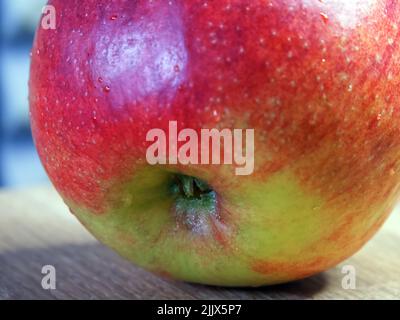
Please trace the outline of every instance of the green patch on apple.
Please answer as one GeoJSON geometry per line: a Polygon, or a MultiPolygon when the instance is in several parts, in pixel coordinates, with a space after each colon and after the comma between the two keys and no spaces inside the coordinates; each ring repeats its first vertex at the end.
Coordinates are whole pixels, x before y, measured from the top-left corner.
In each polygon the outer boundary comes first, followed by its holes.
{"type": "Polygon", "coordinates": [[[132,182],[118,188],[115,194],[110,195],[109,210],[103,214],[97,215],[69,201],[67,203],[82,223],[104,243],[113,248],[123,256],[145,268],[162,274],[187,281],[227,286],[258,285],[267,282],[281,281],[290,275],[273,270],[269,277],[252,270],[252,264],[256,261],[263,260],[272,262],[302,261],[303,255],[312,256],[313,252],[308,252],[308,248],[323,236],[321,216],[315,213],[315,208],[323,206],[323,200],[306,193],[296,184],[294,176],[287,172],[279,173],[268,181],[260,184],[249,183],[234,191],[230,190],[227,194],[217,194],[202,180],[171,172],[164,169],[149,166],[133,177],[132,182]],[[215,237],[217,232],[224,241],[215,237]],[[124,238],[120,235],[129,235],[129,239],[124,238]],[[227,212],[235,212],[234,216],[227,212]]]}

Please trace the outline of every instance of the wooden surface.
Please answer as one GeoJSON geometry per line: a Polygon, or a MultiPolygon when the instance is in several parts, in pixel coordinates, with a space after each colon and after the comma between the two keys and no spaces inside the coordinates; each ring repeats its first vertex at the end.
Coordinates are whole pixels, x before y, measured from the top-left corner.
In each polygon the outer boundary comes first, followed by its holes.
{"type": "Polygon", "coordinates": [[[332,299],[400,299],[400,212],[396,210],[380,232],[363,250],[347,261],[335,268],[317,276],[290,284],[252,289],[230,289],[209,287],[171,281],[159,278],[135,267],[110,250],[100,244],[86,232],[69,212],[53,189],[48,186],[14,191],[0,191],[0,299],[148,299],[332,299]],[[342,269],[343,265],[352,265],[357,273],[357,287],[354,291],[342,289],[342,269]],[[56,269],[56,290],[44,290],[41,285],[42,277],[41,270],[44,265],[53,265],[56,269]]]}

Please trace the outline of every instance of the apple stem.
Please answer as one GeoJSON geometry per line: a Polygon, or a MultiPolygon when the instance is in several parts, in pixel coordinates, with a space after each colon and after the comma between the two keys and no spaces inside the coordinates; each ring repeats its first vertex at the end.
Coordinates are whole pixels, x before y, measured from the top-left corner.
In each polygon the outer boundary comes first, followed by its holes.
{"type": "Polygon", "coordinates": [[[212,191],[210,187],[203,181],[199,179],[192,177],[184,175],[177,175],[177,182],[181,195],[183,195],[188,198],[200,198],[202,194],[206,194],[211,192],[212,191]]]}

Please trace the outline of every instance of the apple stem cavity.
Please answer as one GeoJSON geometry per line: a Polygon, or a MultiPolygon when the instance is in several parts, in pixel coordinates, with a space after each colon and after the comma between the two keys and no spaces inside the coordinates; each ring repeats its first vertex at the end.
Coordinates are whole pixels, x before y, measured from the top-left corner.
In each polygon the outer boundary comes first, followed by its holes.
{"type": "Polygon", "coordinates": [[[204,181],[194,177],[179,174],[174,177],[172,188],[172,192],[175,198],[175,201],[173,207],[173,211],[176,217],[178,224],[183,226],[194,233],[205,235],[211,233],[211,226],[210,224],[213,219],[218,219],[217,200],[217,193],[206,183],[204,181]]]}

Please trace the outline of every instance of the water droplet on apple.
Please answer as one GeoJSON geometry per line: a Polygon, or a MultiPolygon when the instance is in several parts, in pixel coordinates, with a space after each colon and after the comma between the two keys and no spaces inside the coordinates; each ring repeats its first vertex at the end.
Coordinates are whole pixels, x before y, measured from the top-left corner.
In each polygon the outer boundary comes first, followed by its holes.
{"type": "Polygon", "coordinates": [[[329,17],[326,13],[322,12],[320,12],[320,15],[324,23],[327,24],[329,21],[329,17]]]}
{"type": "Polygon", "coordinates": [[[218,111],[219,110],[213,110],[212,114],[215,121],[220,121],[220,115],[218,111]]]}
{"type": "Polygon", "coordinates": [[[118,16],[119,15],[112,15],[110,18],[110,20],[114,21],[117,20],[118,16]]]}
{"type": "Polygon", "coordinates": [[[108,86],[105,86],[103,89],[103,90],[105,93],[109,93],[111,90],[112,89],[108,86]]]}

